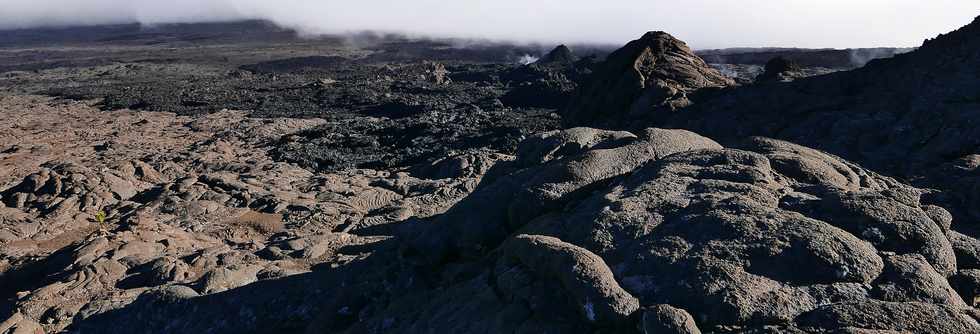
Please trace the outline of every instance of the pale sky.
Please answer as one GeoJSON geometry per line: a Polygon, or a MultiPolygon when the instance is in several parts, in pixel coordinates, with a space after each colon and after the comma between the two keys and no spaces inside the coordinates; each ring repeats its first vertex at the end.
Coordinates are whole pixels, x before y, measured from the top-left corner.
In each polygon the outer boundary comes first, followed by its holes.
{"type": "Polygon", "coordinates": [[[918,46],[923,40],[965,25],[980,14],[980,0],[628,0],[274,0],[0,0],[0,28],[18,28],[40,26],[137,22],[147,23],[190,22],[247,18],[266,19],[310,33],[337,33],[370,30],[436,37],[453,37],[552,43],[596,42],[621,44],[651,30],[666,31],[698,48],[756,46],[831,47],[918,46]]]}

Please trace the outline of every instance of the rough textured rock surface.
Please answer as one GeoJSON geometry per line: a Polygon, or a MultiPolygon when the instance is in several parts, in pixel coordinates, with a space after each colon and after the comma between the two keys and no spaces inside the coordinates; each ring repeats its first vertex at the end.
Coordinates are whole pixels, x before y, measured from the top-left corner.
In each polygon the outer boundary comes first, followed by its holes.
{"type": "Polygon", "coordinates": [[[977,93],[980,89],[980,22],[979,18],[972,23],[953,32],[928,40],[917,50],[888,59],[875,60],[860,69],[797,80],[787,84],[746,86],[719,93],[700,96],[693,106],[653,124],[658,126],[689,129],[725,143],[732,143],[752,135],[773,137],[824,150],[857,162],[870,169],[905,180],[919,187],[942,190],[930,198],[954,214],[954,228],[974,237],[978,236],[974,222],[980,220],[977,202],[977,157],[980,146],[980,115],[976,111],[980,106],[977,93]]]}
{"type": "MultiPolygon", "coordinates": [[[[768,197],[748,192],[732,197],[733,207],[754,207],[742,203],[752,199],[763,204],[776,197],[777,208],[820,221],[874,248],[859,251],[855,244],[846,253],[874,262],[836,270],[842,277],[858,274],[864,288],[848,289],[831,282],[832,289],[809,295],[832,300],[819,301],[768,287],[768,298],[782,298],[784,292],[795,303],[767,302],[788,307],[758,313],[756,293],[745,293],[736,298],[726,296],[710,306],[727,308],[725,312],[708,313],[710,318],[724,314],[728,318],[714,324],[735,323],[765,323],[789,330],[812,327],[830,330],[886,330],[920,332],[975,332],[974,309],[964,306],[976,303],[970,271],[977,268],[980,251],[977,204],[978,138],[977,128],[979,101],[980,18],[958,30],[927,41],[918,50],[889,59],[874,60],[863,68],[781,83],[751,85],[720,90],[702,90],[691,98],[693,104],[680,111],[624,125],[618,115],[606,115],[585,124],[637,131],[650,125],[691,130],[719,141],[725,146],[766,155],[767,165],[777,174],[776,183],[789,182],[790,188],[768,197]],[[878,321],[853,315],[863,312],[870,314],[896,312],[897,321],[878,321]],[[822,318],[795,317],[818,306],[822,318]],[[799,145],[820,149],[849,160],[845,160],[799,145]],[[830,327],[829,313],[841,323],[830,327]],[[756,138],[750,136],[777,138],[795,143],[756,138]],[[929,314],[929,319],[918,323],[914,319],[929,314]],[[775,319],[796,319],[797,325],[775,319]],[[870,170],[896,178],[881,177],[870,170]],[[853,312],[847,317],[836,312],[853,312]]],[[[616,233],[604,232],[572,237],[567,232],[604,216],[587,216],[554,232],[563,240],[583,246],[604,257],[611,268],[621,268],[610,256],[625,257],[639,250],[624,251],[616,233]]],[[[744,270],[752,275],[760,275],[805,291],[807,284],[827,284],[823,274],[807,273],[807,282],[764,269],[768,261],[751,260],[744,270]]],[[[706,310],[669,299],[656,301],[681,307],[699,318],[706,310]]],[[[678,220],[663,208],[647,209],[668,221],[678,220]]],[[[718,215],[714,205],[695,210],[700,215],[718,215]]],[[[676,294],[684,289],[656,286],[656,290],[676,294]]],[[[682,237],[676,247],[699,246],[682,237]]],[[[626,236],[640,232],[613,225],[626,236]]],[[[645,295],[622,285],[646,304],[645,295]]],[[[616,208],[607,201],[594,204],[598,208],[616,208]]],[[[615,83],[606,83],[602,89],[616,90],[615,83]]],[[[650,199],[630,206],[648,207],[650,199]]],[[[735,164],[725,170],[745,169],[735,164]]],[[[751,238],[738,234],[740,239],[751,242],[751,238]]],[[[739,227],[737,234],[752,230],[739,227]]],[[[695,273],[711,272],[701,267],[695,273]]],[[[789,230],[781,227],[777,235],[789,230]]],[[[750,219],[744,213],[738,219],[750,219]]]]}
{"type": "Polygon", "coordinates": [[[865,301],[834,304],[821,307],[800,317],[797,321],[805,327],[826,329],[830,331],[881,332],[942,333],[970,333],[980,331],[980,326],[976,319],[975,311],[964,310],[947,306],[926,304],[911,302],[899,302],[865,301]]]}
{"type": "MultiPolygon", "coordinates": [[[[264,143],[321,124],[324,120],[254,119],[232,110],[194,118],[165,113],[123,111],[103,112],[79,102],[54,101],[41,97],[1,96],[0,103],[7,118],[2,133],[16,149],[0,155],[3,185],[0,197],[0,294],[5,302],[0,308],[3,331],[57,332],[86,321],[118,310],[169,304],[186,305],[187,300],[237,291],[245,286],[309,274],[316,266],[338,266],[363,258],[391,238],[390,223],[441,213],[472,190],[497,161],[512,160],[506,155],[488,152],[458,155],[410,170],[391,171],[359,170],[320,174],[271,159],[264,143]],[[99,210],[107,214],[104,224],[95,219],[99,210]]],[[[288,327],[290,319],[313,319],[315,315],[286,308],[265,312],[270,330],[288,327]]],[[[207,324],[217,331],[255,330],[255,323],[207,324]]],[[[241,312],[259,312],[254,304],[244,303],[241,312]]],[[[297,307],[307,307],[311,313],[320,306],[311,302],[297,307]]],[[[146,327],[148,332],[167,331],[163,327],[146,327]]],[[[304,284],[293,287],[299,296],[304,284]]],[[[134,328],[118,327],[119,331],[132,332],[134,328]]],[[[182,320],[169,318],[170,325],[182,320]]]]}
{"type": "MultiPolygon", "coordinates": [[[[411,313],[409,328],[429,331],[441,319],[426,314],[443,308],[426,303],[425,311],[410,312],[405,306],[431,299],[457,298],[487,283],[500,297],[476,297],[464,303],[469,311],[518,308],[524,323],[486,327],[498,332],[540,325],[541,317],[609,328],[672,328],[680,332],[740,328],[749,332],[777,329],[803,331],[856,329],[924,332],[969,330],[978,326],[971,310],[945,278],[956,273],[956,263],[941,210],[922,202],[923,191],[865,169],[833,155],[778,140],[754,137],[736,149],[723,147],[684,131],[651,129],[635,139],[623,133],[579,128],[526,140],[515,163],[540,161],[556,152],[568,151],[543,166],[518,167],[508,175],[497,177],[444,214],[419,224],[402,255],[436,271],[448,288],[404,299],[355,328],[383,328],[385,315],[411,313]],[[594,157],[600,166],[619,166],[626,171],[588,180],[571,189],[588,189],[586,195],[562,198],[562,204],[534,210],[521,210],[529,219],[503,215],[509,205],[501,189],[536,188],[526,181],[557,166],[575,166],[576,155],[594,157]],[[633,305],[611,297],[582,298],[586,295],[615,296],[617,285],[646,307],[631,314],[632,327],[599,322],[582,310],[583,300],[612,300],[605,309],[627,309],[616,305],[633,305]],[[557,283],[566,290],[540,289],[550,282],[584,281],[581,271],[594,266],[590,263],[603,263],[613,276],[573,293],[565,291],[575,284],[557,283]],[[615,155],[597,155],[615,144],[620,150],[640,144],[646,146],[641,164],[615,155]],[[902,312],[903,320],[864,322],[864,313],[902,312]],[[491,271],[479,267],[486,258],[502,258],[491,271]],[[686,313],[648,308],[664,304],[683,309],[686,313]],[[658,133],[676,140],[652,145],[658,133]],[[494,216],[476,215],[471,212],[498,212],[494,216]],[[912,323],[912,318],[930,316],[924,321],[912,323]],[[581,254],[560,256],[542,254],[581,254]]],[[[970,281],[963,277],[956,286],[968,294],[970,281]]]]}
{"type": "Polygon", "coordinates": [[[975,307],[980,306],[980,270],[974,269],[969,269],[967,270],[963,270],[949,278],[949,283],[969,305],[975,307]]]}
{"type": "Polygon", "coordinates": [[[561,208],[588,195],[595,188],[648,162],[680,151],[721,147],[711,140],[683,130],[649,129],[641,137],[626,133],[582,128],[540,134],[522,143],[513,166],[502,165],[516,170],[511,174],[479,189],[429,224],[424,224],[408,238],[425,250],[424,256],[433,261],[440,261],[449,256],[480,255],[492,249],[509,235],[539,216],[561,208]]]}
{"type": "Polygon", "coordinates": [[[701,334],[700,330],[696,325],[692,316],[685,311],[668,305],[654,305],[643,310],[641,322],[641,329],[643,334],[652,334],[656,333],[673,334],[701,334]]]}
{"type": "Polygon", "coordinates": [[[975,261],[977,240],[951,230],[952,214],[925,201],[931,193],[880,175],[831,154],[779,140],[753,137],[728,148],[690,131],[651,128],[633,132],[579,128],[541,133],[519,143],[516,156],[480,154],[451,157],[397,172],[357,170],[332,174],[317,174],[270,160],[260,143],[281,135],[269,128],[303,129],[321,122],[255,121],[231,112],[187,122],[188,165],[168,165],[169,152],[135,161],[127,152],[93,149],[84,156],[100,158],[107,168],[83,169],[59,164],[12,182],[3,199],[16,198],[6,210],[4,230],[29,241],[5,244],[3,292],[14,304],[4,327],[85,332],[122,332],[115,324],[130,318],[129,332],[247,332],[292,331],[365,333],[380,332],[574,332],[589,331],[698,333],[711,332],[879,330],[952,333],[975,330],[976,276],[956,260],[975,261]],[[44,208],[90,194],[101,197],[100,208],[109,212],[109,231],[99,233],[81,204],[72,204],[69,215],[53,215],[44,208]],[[43,228],[17,231],[18,216],[43,228]],[[867,314],[894,314],[895,320],[876,320],[867,314]]]}
{"type": "MultiPolygon", "coordinates": [[[[112,214],[116,227],[109,235],[84,237],[37,263],[16,264],[2,279],[21,283],[25,277],[57,277],[7,286],[19,310],[7,321],[20,327],[107,332],[121,319],[140,319],[133,329],[149,332],[306,330],[313,332],[558,332],[605,331],[659,333],[871,330],[954,333],[978,329],[973,305],[978,289],[972,270],[958,268],[957,255],[969,260],[972,239],[950,230],[950,213],[922,201],[928,193],[830,154],[780,140],[756,137],[729,148],[689,131],[650,128],[635,133],[582,128],[543,133],[524,140],[513,158],[462,157],[418,167],[409,175],[320,176],[316,203],[275,205],[286,198],[284,189],[272,198],[244,182],[214,172],[173,180],[162,171],[151,195],[140,189],[131,214],[112,214]],[[167,216],[169,206],[205,217],[219,217],[240,207],[259,212],[282,212],[289,218],[278,225],[253,225],[255,229],[235,230],[167,216]],[[456,195],[444,192],[460,185],[447,180],[470,177],[472,182],[456,195]],[[197,210],[202,201],[221,201],[197,210]],[[443,191],[443,199],[428,197],[443,191]]],[[[39,176],[29,176],[13,189],[31,190],[39,176]]],[[[47,202],[37,199],[21,209],[27,214],[42,215],[30,209],[47,202]]]]}
{"type": "Polygon", "coordinates": [[[507,241],[502,247],[504,257],[515,260],[530,271],[543,277],[557,281],[575,303],[583,316],[591,322],[602,324],[613,324],[625,322],[639,307],[639,301],[618,285],[612,272],[601,258],[587,250],[552,237],[519,235],[507,241]]]}
{"type": "Polygon", "coordinates": [[[702,88],[734,85],[733,81],[708,65],[683,42],[663,32],[650,32],[609,55],[604,62],[598,65],[594,73],[562,111],[562,121],[565,126],[622,127],[658,117],[689,104],[688,94],[702,88]]]}

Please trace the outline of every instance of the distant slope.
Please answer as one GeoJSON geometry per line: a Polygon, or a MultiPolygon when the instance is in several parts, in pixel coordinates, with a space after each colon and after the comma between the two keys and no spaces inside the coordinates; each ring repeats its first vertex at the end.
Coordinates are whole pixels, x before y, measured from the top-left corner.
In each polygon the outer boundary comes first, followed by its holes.
{"type": "Polygon", "coordinates": [[[229,22],[166,24],[147,26],[136,23],[128,24],[89,26],[8,30],[0,30],[0,47],[55,46],[64,46],[84,44],[141,45],[148,45],[172,42],[224,42],[286,40],[298,39],[298,35],[294,30],[282,28],[268,21],[253,20],[229,22]]]}
{"type": "Polygon", "coordinates": [[[846,68],[854,68],[863,66],[872,59],[888,58],[914,50],[913,48],[870,48],[848,49],[809,49],[787,48],[735,48],[731,49],[701,50],[695,52],[708,63],[729,64],[764,65],[770,60],[777,57],[781,57],[792,60],[805,67],[846,68]]]}

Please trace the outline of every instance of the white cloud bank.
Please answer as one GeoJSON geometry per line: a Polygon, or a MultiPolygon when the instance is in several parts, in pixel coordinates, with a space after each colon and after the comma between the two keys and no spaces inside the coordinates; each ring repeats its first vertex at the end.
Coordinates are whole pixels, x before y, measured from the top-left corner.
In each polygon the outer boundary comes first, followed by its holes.
{"type": "Polygon", "coordinates": [[[665,0],[292,0],[0,0],[0,28],[15,28],[61,25],[139,22],[145,23],[188,22],[250,18],[266,19],[311,33],[333,33],[370,30],[443,37],[483,38],[517,41],[621,43],[637,37],[647,30],[665,30],[699,48],[748,46],[847,47],[898,46],[917,46],[923,40],[965,25],[980,13],[980,1],[972,0],[665,0]]]}

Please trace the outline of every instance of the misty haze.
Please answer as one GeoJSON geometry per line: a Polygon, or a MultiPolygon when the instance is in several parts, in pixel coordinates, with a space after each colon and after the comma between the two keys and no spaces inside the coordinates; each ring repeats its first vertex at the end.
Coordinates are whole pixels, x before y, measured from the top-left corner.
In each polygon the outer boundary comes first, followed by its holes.
{"type": "Polygon", "coordinates": [[[0,0],[0,333],[744,333],[980,333],[980,2],[962,0],[752,1],[528,1],[0,0]]]}
{"type": "Polygon", "coordinates": [[[659,30],[668,31],[698,48],[751,47],[860,48],[865,47],[915,47],[925,39],[955,29],[972,19],[980,9],[980,3],[966,0],[942,0],[938,1],[890,0],[766,1],[756,0],[748,1],[696,0],[692,1],[640,0],[609,1],[551,0],[529,3],[515,0],[479,1],[452,1],[422,0],[400,1],[377,0],[345,1],[288,0],[280,1],[252,0],[181,0],[165,1],[143,0],[1,0],[0,28],[30,28],[35,27],[130,23],[156,24],[248,19],[268,20],[309,34],[338,33],[365,31],[393,32],[428,37],[472,38],[527,42],[568,43],[623,43],[634,38],[638,31],[659,30]]]}

